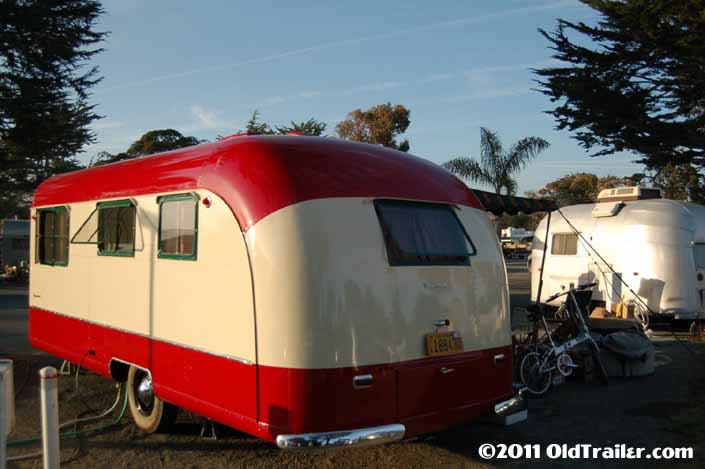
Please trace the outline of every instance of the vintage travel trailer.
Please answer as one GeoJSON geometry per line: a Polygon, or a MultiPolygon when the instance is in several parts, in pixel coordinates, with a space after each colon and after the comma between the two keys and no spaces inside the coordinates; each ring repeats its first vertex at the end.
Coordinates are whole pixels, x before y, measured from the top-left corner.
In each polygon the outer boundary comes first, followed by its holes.
{"type": "Polygon", "coordinates": [[[51,177],[36,190],[32,210],[32,266],[30,306],[30,340],[36,347],[127,384],[130,408],[136,424],[148,433],[169,423],[177,406],[272,442],[283,448],[378,443],[438,430],[492,411],[504,415],[522,406],[521,396],[514,396],[507,279],[496,234],[478,199],[460,180],[428,161],[383,147],[308,136],[232,136],[213,143],[51,177]]]}
{"type": "MultiPolygon", "coordinates": [[[[657,320],[685,319],[692,320],[702,309],[701,295],[705,289],[705,207],[692,203],[661,199],[658,190],[634,187],[603,190],[599,195],[598,203],[569,206],[561,209],[565,219],[557,211],[551,214],[541,293],[541,300],[569,286],[595,281],[600,282],[593,292],[593,301],[604,303],[609,310],[622,301],[633,304],[647,314],[657,313],[657,320]],[[584,240],[572,229],[571,223],[584,240]],[[625,281],[620,281],[616,273],[625,281]]],[[[546,216],[537,227],[533,244],[530,268],[532,295],[534,299],[538,293],[547,222],[546,216]]]]}

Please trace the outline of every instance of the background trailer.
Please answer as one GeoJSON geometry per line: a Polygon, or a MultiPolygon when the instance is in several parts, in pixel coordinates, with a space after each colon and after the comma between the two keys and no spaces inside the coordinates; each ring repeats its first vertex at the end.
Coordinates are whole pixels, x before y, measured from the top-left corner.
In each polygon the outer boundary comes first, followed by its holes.
{"type": "Polygon", "coordinates": [[[705,207],[692,203],[655,198],[659,195],[651,190],[634,187],[605,190],[601,192],[598,203],[569,206],[553,213],[547,234],[548,217],[544,219],[537,228],[532,249],[531,273],[532,299],[537,296],[542,273],[544,283],[541,299],[572,285],[596,281],[600,284],[594,291],[593,300],[605,304],[609,311],[622,301],[634,304],[636,309],[646,313],[655,313],[664,318],[691,320],[702,310],[701,295],[705,287],[705,207]],[[539,261],[545,252],[546,257],[543,272],[539,261]]]}

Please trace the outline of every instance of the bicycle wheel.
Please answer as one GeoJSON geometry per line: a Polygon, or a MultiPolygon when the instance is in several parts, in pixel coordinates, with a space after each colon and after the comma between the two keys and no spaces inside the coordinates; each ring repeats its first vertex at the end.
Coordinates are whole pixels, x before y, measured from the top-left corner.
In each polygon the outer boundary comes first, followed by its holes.
{"type": "Polygon", "coordinates": [[[520,376],[522,381],[527,387],[528,392],[535,395],[543,395],[549,388],[552,381],[552,370],[542,370],[541,367],[543,360],[543,356],[536,352],[532,352],[525,355],[520,366],[520,376]]]}

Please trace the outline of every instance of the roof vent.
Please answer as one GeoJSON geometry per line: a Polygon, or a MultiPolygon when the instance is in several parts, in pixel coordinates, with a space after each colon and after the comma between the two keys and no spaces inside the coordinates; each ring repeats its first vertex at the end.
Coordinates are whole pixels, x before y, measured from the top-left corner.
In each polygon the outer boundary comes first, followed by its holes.
{"type": "Polygon", "coordinates": [[[624,187],[609,189],[605,189],[600,192],[597,198],[599,202],[629,201],[648,199],[654,199],[661,198],[660,190],[653,188],[645,188],[636,186],[634,187],[624,187]]]}
{"type": "Polygon", "coordinates": [[[615,202],[605,202],[596,204],[592,211],[592,218],[601,218],[612,217],[618,214],[621,209],[624,205],[624,203],[620,201],[615,202]]]}

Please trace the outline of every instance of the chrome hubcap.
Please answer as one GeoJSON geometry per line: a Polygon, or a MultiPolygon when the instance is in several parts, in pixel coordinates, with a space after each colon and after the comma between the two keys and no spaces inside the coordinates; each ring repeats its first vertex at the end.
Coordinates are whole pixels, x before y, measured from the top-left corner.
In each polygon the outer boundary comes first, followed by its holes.
{"type": "Polygon", "coordinates": [[[151,414],[154,404],[154,395],[151,377],[147,372],[140,371],[136,377],[135,382],[135,398],[138,409],[143,415],[147,416],[151,414]]]}

